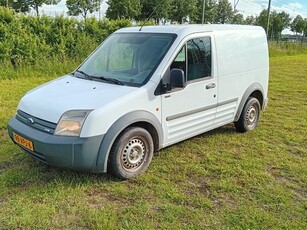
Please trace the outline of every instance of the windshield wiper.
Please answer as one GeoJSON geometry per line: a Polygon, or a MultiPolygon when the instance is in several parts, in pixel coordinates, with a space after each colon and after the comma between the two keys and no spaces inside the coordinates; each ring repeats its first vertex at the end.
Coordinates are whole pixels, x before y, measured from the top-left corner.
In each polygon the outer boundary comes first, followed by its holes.
{"type": "Polygon", "coordinates": [[[109,83],[120,85],[125,85],[123,82],[117,79],[113,78],[107,78],[102,76],[96,77],[97,76],[93,77],[109,83]]]}
{"type": "Polygon", "coordinates": [[[120,85],[125,85],[124,83],[117,79],[113,78],[108,78],[101,76],[93,76],[88,74],[81,70],[77,70],[74,72],[77,72],[83,75],[84,75],[84,77],[90,80],[94,80],[97,79],[110,83],[120,85]]]}
{"type": "Polygon", "coordinates": [[[93,77],[92,76],[88,74],[83,71],[79,70],[74,71],[80,73],[86,77],[84,78],[90,79],[88,80],[93,80],[93,77]]]}

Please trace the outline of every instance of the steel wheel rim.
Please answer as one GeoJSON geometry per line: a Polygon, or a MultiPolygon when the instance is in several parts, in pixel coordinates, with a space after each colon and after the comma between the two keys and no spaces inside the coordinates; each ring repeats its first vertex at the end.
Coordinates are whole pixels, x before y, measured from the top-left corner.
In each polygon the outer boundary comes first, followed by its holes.
{"type": "Polygon", "coordinates": [[[137,171],[142,166],[145,161],[145,157],[147,153],[148,149],[148,145],[146,140],[140,137],[136,137],[129,140],[124,147],[122,151],[121,158],[121,164],[124,170],[131,172],[137,171]]]}
{"type": "Polygon", "coordinates": [[[257,106],[255,105],[253,105],[249,107],[247,111],[245,119],[246,125],[248,128],[252,128],[256,125],[258,118],[259,114],[259,110],[257,106]]]}

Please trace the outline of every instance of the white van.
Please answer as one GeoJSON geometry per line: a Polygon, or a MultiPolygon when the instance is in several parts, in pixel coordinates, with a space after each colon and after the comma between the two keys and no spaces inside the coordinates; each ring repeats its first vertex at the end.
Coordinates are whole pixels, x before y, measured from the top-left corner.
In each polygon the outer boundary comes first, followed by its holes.
{"type": "Polygon", "coordinates": [[[266,35],[262,27],[229,25],[174,25],[170,26],[151,26],[120,29],[107,38],[74,72],[49,82],[30,91],[21,99],[16,114],[8,123],[9,134],[13,141],[33,156],[50,165],[100,173],[107,172],[121,179],[128,179],[144,172],[150,163],[154,152],[162,148],[229,123],[234,122],[237,130],[243,132],[254,129],[258,124],[260,111],[267,106],[269,63],[266,35]]]}

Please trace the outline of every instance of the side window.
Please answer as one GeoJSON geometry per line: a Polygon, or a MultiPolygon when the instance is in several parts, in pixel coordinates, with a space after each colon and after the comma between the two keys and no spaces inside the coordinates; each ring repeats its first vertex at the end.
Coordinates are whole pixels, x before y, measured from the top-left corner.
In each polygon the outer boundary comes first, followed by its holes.
{"type": "Polygon", "coordinates": [[[187,81],[193,80],[206,77],[211,76],[211,41],[209,37],[204,37],[206,38],[199,38],[193,39],[187,42],[187,63],[188,61],[187,70],[188,68],[187,75],[187,81]]]}
{"type": "Polygon", "coordinates": [[[170,69],[176,68],[181,69],[184,71],[187,81],[190,81],[211,76],[211,41],[210,37],[205,37],[201,38],[196,38],[189,41],[183,47],[171,65],[170,69]]]}
{"type": "Polygon", "coordinates": [[[186,76],[186,46],[184,46],[178,54],[175,59],[171,65],[171,68],[169,69],[173,69],[175,68],[183,70],[186,76]]]}

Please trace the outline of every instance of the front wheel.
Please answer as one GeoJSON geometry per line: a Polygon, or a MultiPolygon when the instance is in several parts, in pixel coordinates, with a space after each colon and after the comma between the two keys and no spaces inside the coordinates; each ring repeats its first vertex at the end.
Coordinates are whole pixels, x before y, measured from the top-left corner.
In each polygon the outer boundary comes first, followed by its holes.
{"type": "Polygon", "coordinates": [[[142,128],[138,127],[130,127],[123,131],[116,140],[113,145],[111,149],[108,161],[108,173],[120,179],[129,179],[138,175],[144,172],[148,167],[151,161],[153,155],[154,149],[153,139],[148,131],[142,128]]]}
{"type": "Polygon", "coordinates": [[[255,129],[259,121],[260,115],[260,105],[259,101],[255,98],[251,97],[249,97],[245,105],[238,121],[234,123],[237,130],[237,131],[242,132],[250,131],[251,130],[255,129]]]}

